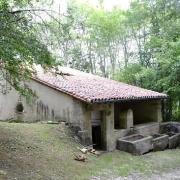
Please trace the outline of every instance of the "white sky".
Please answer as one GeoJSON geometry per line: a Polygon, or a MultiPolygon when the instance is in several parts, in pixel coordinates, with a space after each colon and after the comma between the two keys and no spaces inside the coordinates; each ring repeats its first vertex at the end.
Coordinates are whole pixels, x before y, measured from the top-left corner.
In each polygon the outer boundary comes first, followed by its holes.
{"type": "MultiPolygon", "coordinates": [[[[125,10],[128,9],[130,4],[131,0],[104,0],[104,1],[103,5],[106,10],[110,10],[115,6],[117,6],[125,10]]],[[[58,11],[60,7],[60,12],[63,13],[65,13],[67,8],[67,1],[69,0],[54,0],[54,9],[56,9],[58,11]]],[[[89,3],[93,6],[97,7],[98,3],[98,0],[80,0],[78,1],[83,2],[85,1],[89,3]]]]}
{"type": "MultiPolygon", "coordinates": [[[[115,6],[117,6],[121,8],[126,10],[127,9],[128,9],[130,2],[130,0],[104,0],[104,8],[108,10],[110,10],[115,6]]],[[[88,1],[94,5],[97,5],[98,4],[98,0],[90,0],[88,1]]]]}

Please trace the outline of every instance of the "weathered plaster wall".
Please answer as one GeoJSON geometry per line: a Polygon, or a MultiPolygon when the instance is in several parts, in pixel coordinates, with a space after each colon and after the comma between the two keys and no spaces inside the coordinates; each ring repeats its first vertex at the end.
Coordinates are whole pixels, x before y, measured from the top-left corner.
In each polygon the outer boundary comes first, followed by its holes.
{"type": "Polygon", "coordinates": [[[29,110],[25,112],[26,114],[26,118],[30,120],[49,120],[64,121],[75,126],[79,127],[83,129],[84,125],[84,119],[86,119],[86,116],[85,111],[86,105],[78,100],[70,96],[55,90],[45,85],[38,82],[31,80],[28,84],[29,87],[37,94],[38,98],[28,104],[28,108],[32,108],[34,114],[32,117],[32,113],[29,110]]]}
{"type": "MultiPolygon", "coordinates": [[[[86,108],[86,104],[65,94],[55,90],[47,86],[32,80],[26,83],[35,93],[36,93],[38,98],[31,98],[31,100],[27,102],[25,98],[21,98],[22,103],[24,107],[24,110],[22,114],[18,115],[18,117],[21,116],[22,120],[31,122],[34,121],[52,120],[61,121],[65,121],[74,126],[84,129],[85,124],[84,121],[87,117],[86,108]]],[[[0,94],[0,120],[4,120],[15,119],[17,118],[16,107],[17,104],[20,96],[19,95],[13,88],[8,94],[0,94]]]]}
{"type": "Polygon", "coordinates": [[[8,94],[6,94],[0,93],[0,120],[7,120],[14,119],[16,116],[15,110],[17,102],[18,102],[19,95],[18,94],[13,88],[8,94]]]}
{"type": "Polygon", "coordinates": [[[161,122],[162,120],[161,102],[162,101],[146,101],[148,102],[144,102],[136,104],[133,108],[134,124],[139,124],[149,122],[161,122]]]}

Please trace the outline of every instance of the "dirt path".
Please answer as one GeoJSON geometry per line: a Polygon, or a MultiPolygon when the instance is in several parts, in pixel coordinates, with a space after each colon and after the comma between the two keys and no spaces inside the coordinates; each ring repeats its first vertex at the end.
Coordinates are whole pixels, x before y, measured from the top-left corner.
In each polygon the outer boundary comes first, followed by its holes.
{"type": "Polygon", "coordinates": [[[160,174],[156,173],[149,176],[145,176],[140,174],[133,174],[127,177],[120,177],[113,179],[116,180],[180,180],[180,169],[175,169],[177,170],[172,170],[168,172],[165,172],[160,174]]]}
{"type": "Polygon", "coordinates": [[[122,177],[113,177],[109,178],[108,176],[108,178],[102,177],[94,177],[90,180],[180,180],[180,169],[175,169],[177,170],[170,170],[169,172],[157,173],[159,172],[155,173],[154,173],[150,175],[146,175],[138,173],[134,173],[128,176],[122,177]]]}

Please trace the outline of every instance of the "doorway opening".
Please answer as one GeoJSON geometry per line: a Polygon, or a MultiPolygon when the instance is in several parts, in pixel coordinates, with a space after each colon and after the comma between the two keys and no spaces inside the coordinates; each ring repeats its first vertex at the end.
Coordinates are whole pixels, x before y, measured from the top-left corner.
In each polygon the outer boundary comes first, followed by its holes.
{"type": "Polygon", "coordinates": [[[102,149],[103,145],[102,147],[102,140],[103,136],[102,131],[102,118],[103,112],[101,111],[92,111],[91,116],[92,132],[92,138],[93,148],[96,149],[102,149]]]}
{"type": "Polygon", "coordinates": [[[92,126],[92,136],[93,148],[96,149],[102,149],[101,134],[101,126],[92,126]]]}

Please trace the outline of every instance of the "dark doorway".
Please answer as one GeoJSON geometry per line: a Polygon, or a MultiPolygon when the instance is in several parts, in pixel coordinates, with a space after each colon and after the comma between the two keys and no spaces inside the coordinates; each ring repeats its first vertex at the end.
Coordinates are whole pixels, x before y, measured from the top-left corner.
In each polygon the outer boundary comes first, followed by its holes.
{"type": "Polygon", "coordinates": [[[92,126],[92,136],[93,148],[98,149],[102,149],[101,134],[101,126],[99,125],[97,126],[92,126]]]}
{"type": "Polygon", "coordinates": [[[24,107],[22,103],[23,102],[18,102],[16,106],[16,112],[19,113],[23,113],[24,109],[24,107]]]}
{"type": "Polygon", "coordinates": [[[103,111],[92,111],[91,116],[92,132],[92,138],[93,148],[98,149],[102,149],[103,139],[103,130],[102,132],[103,128],[102,125],[103,111]]]}

